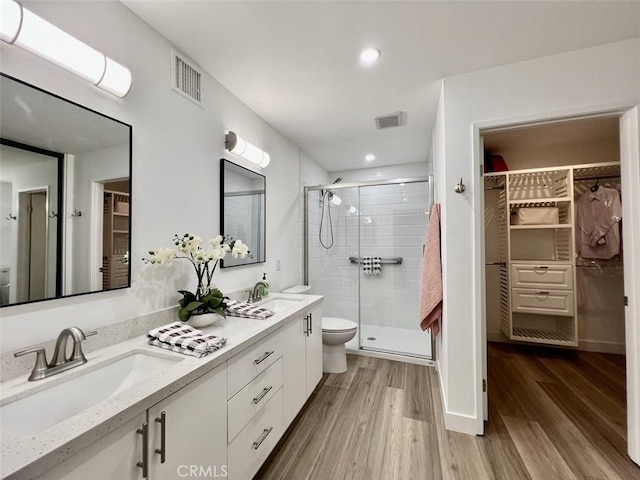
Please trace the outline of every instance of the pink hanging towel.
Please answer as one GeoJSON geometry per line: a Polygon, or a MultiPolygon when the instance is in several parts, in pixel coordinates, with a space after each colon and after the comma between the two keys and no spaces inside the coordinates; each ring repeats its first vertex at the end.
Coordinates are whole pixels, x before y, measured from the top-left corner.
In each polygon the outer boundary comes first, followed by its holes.
{"type": "Polygon", "coordinates": [[[434,336],[438,334],[440,330],[438,320],[442,313],[442,307],[443,297],[441,263],[440,240],[440,204],[436,203],[432,207],[427,233],[426,246],[423,258],[421,290],[420,324],[421,330],[431,329],[434,336]]]}

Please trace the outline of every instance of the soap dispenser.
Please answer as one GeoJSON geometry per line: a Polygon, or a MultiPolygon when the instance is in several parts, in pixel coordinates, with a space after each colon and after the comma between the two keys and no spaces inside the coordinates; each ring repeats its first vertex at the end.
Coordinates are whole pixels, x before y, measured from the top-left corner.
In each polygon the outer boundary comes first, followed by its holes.
{"type": "Polygon", "coordinates": [[[262,287],[261,293],[261,297],[265,297],[269,295],[269,285],[266,278],[266,273],[263,273],[263,277],[262,280],[265,284],[266,285],[262,287]]]}

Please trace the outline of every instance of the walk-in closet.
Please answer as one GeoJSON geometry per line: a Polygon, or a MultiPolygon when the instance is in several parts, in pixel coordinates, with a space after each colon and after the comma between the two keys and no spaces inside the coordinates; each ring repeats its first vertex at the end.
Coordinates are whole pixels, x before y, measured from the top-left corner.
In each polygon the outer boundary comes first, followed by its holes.
{"type": "MultiPolygon", "coordinates": [[[[540,423],[541,436],[574,436],[584,442],[623,460],[626,455],[625,338],[622,212],[619,116],[604,116],[485,132],[482,138],[485,157],[484,189],[486,299],[486,324],[488,347],[489,429],[515,421],[540,423]],[[556,427],[563,423],[569,426],[564,431],[556,427]]],[[[560,452],[558,463],[581,469],[579,461],[560,452]]],[[[618,468],[602,460],[602,474],[609,474],[618,468]]],[[[547,452],[552,459],[559,452],[547,452]]],[[[616,473],[624,479],[625,470],[616,473]]]]}

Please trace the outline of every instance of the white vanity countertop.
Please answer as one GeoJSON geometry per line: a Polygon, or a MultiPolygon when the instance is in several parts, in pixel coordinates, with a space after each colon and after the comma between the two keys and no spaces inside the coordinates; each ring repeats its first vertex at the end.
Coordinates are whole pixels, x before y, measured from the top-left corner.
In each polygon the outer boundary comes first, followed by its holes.
{"type": "MultiPolygon", "coordinates": [[[[204,332],[228,338],[226,346],[214,353],[201,358],[191,357],[148,345],[146,336],[140,336],[86,355],[88,360],[87,364],[36,382],[27,381],[28,374],[3,383],[0,404],[4,405],[46,387],[50,383],[58,383],[65,378],[81,375],[96,363],[123,356],[132,351],[140,351],[176,357],[182,360],[170,367],[86,410],[35,435],[19,436],[0,427],[2,449],[1,466],[1,478],[35,478],[88,445],[112,431],[170,395],[208,372],[248,347],[299,316],[301,311],[319,305],[324,297],[315,295],[300,295],[276,293],[264,299],[283,298],[300,300],[295,305],[280,311],[265,320],[255,320],[229,316],[210,327],[202,328],[204,332]]],[[[46,415],[46,412],[34,412],[35,415],[46,415]]]]}

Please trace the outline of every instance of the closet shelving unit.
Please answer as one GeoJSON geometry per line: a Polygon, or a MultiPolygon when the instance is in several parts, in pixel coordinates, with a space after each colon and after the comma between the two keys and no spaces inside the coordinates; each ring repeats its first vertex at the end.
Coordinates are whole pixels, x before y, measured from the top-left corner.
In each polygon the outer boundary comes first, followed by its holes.
{"type": "Polygon", "coordinates": [[[574,201],[577,195],[584,193],[596,178],[619,176],[619,162],[532,169],[484,174],[485,188],[500,189],[497,203],[500,279],[500,329],[510,340],[574,347],[578,346],[578,324],[576,294],[575,212],[574,201]],[[533,208],[549,207],[558,209],[558,223],[530,224],[522,225],[513,223],[512,218],[521,209],[533,208]]]}
{"type": "Polygon", "coordinates": [[[125,260],[129,247],[129,194],[120,192],[104,190],[103,219],[103,265],[102,269],[103,283],[103,289],[128,286],[128,265],[125,260]]]}

